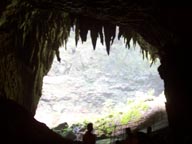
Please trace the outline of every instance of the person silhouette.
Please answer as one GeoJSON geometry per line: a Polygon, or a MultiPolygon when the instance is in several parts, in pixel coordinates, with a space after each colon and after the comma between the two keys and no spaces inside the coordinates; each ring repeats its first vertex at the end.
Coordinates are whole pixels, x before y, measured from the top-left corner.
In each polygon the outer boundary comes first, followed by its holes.
{"type": "Polygon", "coordinates": [[[92,133],[93,129],[93,124],[92,123],[88,123],[87,126],[87,130],[83,136],[83,144],[96,144],[96,135],[92,133]]]}
{"type": "Polygon", "coordinates": [[[129,140],[132,138],[133,134],[130,127],[128,127],[125,129],[126,139],[129,140]]]}
{"type": "Polygon", "coordinates": [[[152,131],[152,127],[150,126],[148,126],[147,129],[147,134],[150,135],[152,131]]]}
{"type": "Polygon", "coordinates": [[[128,127],[124,129],[125,131],[125,136],[124,139],[120,142],[123,144],[132,144],[133,138],[133,134],[130,127],[128,127]]]}

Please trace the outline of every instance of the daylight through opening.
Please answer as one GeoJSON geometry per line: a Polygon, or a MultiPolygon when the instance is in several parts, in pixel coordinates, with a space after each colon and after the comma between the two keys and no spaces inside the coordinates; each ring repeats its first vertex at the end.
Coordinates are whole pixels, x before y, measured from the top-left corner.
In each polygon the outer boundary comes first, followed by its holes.
{"type": "MultiPolygon", "coordinates": [[[[127,125],[136,128],[142,129],[148,126],[152,126],[155,129],[159,129],[168,125],[165,107],[164,84],[158,73],[157,69],[160,64],[158,59],[151,67],[151,61],[143,57],[140,48],[138,44],[134,47],[132,43],[130,49],[125,48],[123,37],[119,40],[115,39],[110,51],[110,55],[107,54],[104,46],[97,42],[97,46],[96,50],[93,50],[91,40],[89,34],[88,37],[87,42],[83,43],[79,42],[75,47],[74,34],[72,30],[67,45],[67,50],[63,47],[59,48],[60,52],[61,62],[58,62],[56,58],[55,58],[50,71],[44,78],[42,96],[39,102],[35,117],[39,121],[45,123],[48,127],[53,128],[65,122],[70,125],[80,123],[93,122],[95,126],[99,129],[99,125],[106,123],[105,128],[114,126],[115,125],[127,125]]],[[[101,129],[99,134],[103,134],[101,129]]],[[[111,134],[110,129],[108,134],[111,134]]]]}

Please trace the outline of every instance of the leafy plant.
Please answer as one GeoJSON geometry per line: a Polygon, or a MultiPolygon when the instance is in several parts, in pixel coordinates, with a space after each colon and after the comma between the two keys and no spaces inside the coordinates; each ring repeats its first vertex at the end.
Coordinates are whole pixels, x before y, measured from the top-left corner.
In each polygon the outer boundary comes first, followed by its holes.
{"type": "Polygon", "coordinates": [[[140,117],[141,119],[141,114],[139,110],[137,109],[133,109],[129,111],[128,112],[123,114],[121,121],[121,124],[125,125],[123,124],[128,124],[128,122],[135,120],[135,121],[139,119],[140,117]]]}

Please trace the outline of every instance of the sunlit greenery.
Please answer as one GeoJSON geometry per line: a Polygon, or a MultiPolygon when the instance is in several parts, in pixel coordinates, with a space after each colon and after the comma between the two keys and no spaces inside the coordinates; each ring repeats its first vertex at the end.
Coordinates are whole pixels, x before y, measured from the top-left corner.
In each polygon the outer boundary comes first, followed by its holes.
{"type": "MultiPolygon", "coordinates": [[[[117,125],[124,125],[129,123],[130,122],[135,122],[142,118],[142,113],[147,111],[149,108],[148,104],[145,102],[149,100],[146,97],[146,100],[128,100],[127,105],[127,107],[123,108],[122,111],[117,111],[115,110],[107,115],[102,116],[98,118],[93,122],[94,124],[95,133],[96,133],[98,137],[103,137],[101,136],[108,137],[112,134],[112,133],[117,125]]],[[[69,127],[65,127],[62,131],[55,131],[57,132],[63,136],[65,137],[70,135],[75,127],[79,129],[83,129],[86,130],[86,126],[89,121],[90,120],[85,120],[81,123],[73,124],[73,125],[69,127]]]]}

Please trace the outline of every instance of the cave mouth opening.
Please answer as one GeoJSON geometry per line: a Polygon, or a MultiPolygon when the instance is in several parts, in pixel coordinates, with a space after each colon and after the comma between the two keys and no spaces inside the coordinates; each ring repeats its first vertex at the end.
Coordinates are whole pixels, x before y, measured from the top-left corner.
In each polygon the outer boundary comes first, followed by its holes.
{"type": "Polygon", "coordinates": [[[53,128],[61,124],[66,122],[70,125],[80,123],[93,122],[96,126],[104,124],[105,122],[109,124],[109,127],[113,125],[112,121],[117,125],[127,125],[127,123],[132,124],[131,126],[141,129],[150,125],[154,130],[168,125],[164,102],[165,102],[164,89],[163,82],[158,73],[157,69],[160,64],[158,58],[155,63],[151,65],[150,59],[143,58],[139,44],[134,45],[131,41],[129,49],[125,48],[123,39],[119,40],[115,39],[111,48],[109,56],[106,52],[105,46],[97,42],[97,46],[96,50],[93,50],[89,33],[88,36],[87,42],[83,43],[78,43],[77,48],[75,45],[74,36],[74,32],[71,30],[67,46],[67,50],[63,47],[60,48],[61,63],[55,57],[51,69],[48,74],[44,77],[42,94],[36,112],[35,118],[39,121],[45,123],[48,127],[53,128]]]}

